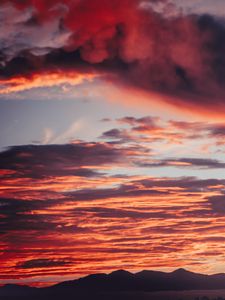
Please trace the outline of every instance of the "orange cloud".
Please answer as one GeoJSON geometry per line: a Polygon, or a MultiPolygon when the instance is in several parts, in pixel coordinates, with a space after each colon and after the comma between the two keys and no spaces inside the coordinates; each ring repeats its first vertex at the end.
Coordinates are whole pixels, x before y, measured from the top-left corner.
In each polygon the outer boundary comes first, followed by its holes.
{"type": "Polygon", "coordinates": [[[52,87],[57,86],[70,85],[75,86],[81,84],[86,81],[91,81],[99,75],[95,74],[84,74],[71,71],[63,72],[59,71],[57,72],[49,72],[38,74],[34,74],[29,77],[18,77],[7,79],[1,79],[0,82],[1,85],[0,90],[0,94],[7,94],[19,92],[36,88],[52,87]]]}

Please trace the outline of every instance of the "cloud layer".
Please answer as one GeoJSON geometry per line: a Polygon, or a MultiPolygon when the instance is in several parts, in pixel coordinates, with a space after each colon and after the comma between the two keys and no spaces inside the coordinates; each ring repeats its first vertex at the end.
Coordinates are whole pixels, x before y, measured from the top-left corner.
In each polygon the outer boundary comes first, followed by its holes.
{"type": "Polygon", "coordinates": [[[114,121],[117,126],[102,134],[97,142],[74,141],[69,144],[54,144],[13,146],[0,153],[0,228],[1,240],[0,244],[1,260],[0,283],[33,281],[46,285],[61,280],[96,272],[110,271],[121,267],[132,270],[147,268],[165,268],[187,267],[197,271],[216,272],[224,262],[224,242],[225,202],[225,180],[211,177],[209,172],[213,169],[222,171],[225,165],[223,160],[210,159],[210,146],[225,152],[222,124],[194,122],[163,121],[155,117],[136,118],[128,116],[114,121]],[[207,178],[199,178],[186,175],[187,170],[207,170],[207,178]],[[181,156],[167,158],[168,147],[172,147],[172,153],[184,148],[186,152],[181,151],[181,156]],[[208,147],[207,153],[201,152],[205,142],[209,143],[209,139],[213,140],[208,147]],[[193,148],[193,142],[198,144],[194,147],[196,158],[187,153],[193,148]],[[161,176],[157,176],[155,171],[149,174],[150,169],[161,169],[161,176]],[[171,168],[173,176],[165,176],[165,169],[171,168]],[[184,176],[175,176],[177,170],[183,172],[184,176]],[[212,267],[211,260],[215,262],[212,267]]]}

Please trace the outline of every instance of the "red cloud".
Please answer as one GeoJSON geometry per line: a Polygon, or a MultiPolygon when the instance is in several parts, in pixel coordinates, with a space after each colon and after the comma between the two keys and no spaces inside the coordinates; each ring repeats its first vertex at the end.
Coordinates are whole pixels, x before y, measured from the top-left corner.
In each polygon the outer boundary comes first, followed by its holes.
{"type": "Polygon", "coordinates": [[[5,1],[0,5],[1,25],[4,30],[0,37],[2,47],[0,47],[2,67],[0,73],[2,79],[18,75],[28,76],[33,73],[42,71],[71,69],[75,71],[89,72],[94,70],[97,74],[103,71],[104,75],[114,74],[117,82],[147,90],[156,91],[171,96],[172,102],[177,103],[181,98],[186,107],[190,104],[205,106],[211,106],[216,102],[220,107],[224,105],[224,90],[225,76],[224,72],[225,58],[224,52],[225,46],[224,40],[225,28],[221,21],[209,16],[185,15],[175,14],[171,16],[154,11],[152,5],[153,1],[144,2],[140,0],[125,0],[121,1],[95,0],[71,1],[67,0],[55,1],[5,1]]]}

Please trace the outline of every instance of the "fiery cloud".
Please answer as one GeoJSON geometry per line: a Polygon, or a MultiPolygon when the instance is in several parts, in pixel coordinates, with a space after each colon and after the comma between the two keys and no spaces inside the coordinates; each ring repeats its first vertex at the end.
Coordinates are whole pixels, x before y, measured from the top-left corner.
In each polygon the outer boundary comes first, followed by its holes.
{"type": "Polygon", "coordinates": [[[68,72],[64,74],[61,72],[51,72],[53,73],[33,74],[30,78],[22,77],[17,77],[4,80],[0,80],[0,94],[6,94],[18,92],[35,88],[46,87],[51,87],[59,85],[67,84],[72,85],[78,85],[85,81],[90,81],[96,76],[93,74],[78,74],[75,72],[68,72]]]}
{"type": "MultiPolygon", "coordinates": [[[[159,1],[163,8],[159,11],[153,1],[131,0],[118,1],[100,0],[88,0],[72,2],[67,0],[53,1],[20,1],[11,1],[3,0],[0,6],[0,24],[3,29],[0,36],[1,45],[0,50],[1,68],[0,72],[1,80],[13,84],[14,77],[24,80],[26,85],[33,87],[37,86],[34,79],[29,84],[25,78],[33,78],[34,74],[59,70],[63,72],[88,73],[103,74],[104,80],[112,80],[117,83],[163,94],[168,96],[169,101],[175,104],[179,102],[185,106],[194,105],[205,107],[224,108],[224,37],[225,33],[224,22],[214,16],[204,15],[183,15],[174,7],[167,6],[168,1],[159,1]]],[[[3,89],[7,92],[20,90],[16,81],[17,88],[3,89]]]]}

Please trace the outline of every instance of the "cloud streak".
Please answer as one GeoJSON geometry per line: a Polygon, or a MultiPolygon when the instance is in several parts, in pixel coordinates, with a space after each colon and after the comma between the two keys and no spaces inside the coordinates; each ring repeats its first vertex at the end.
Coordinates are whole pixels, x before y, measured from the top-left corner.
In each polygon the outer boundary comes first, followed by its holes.
{"type": "MultiPolygon", "coordinates": [[[[40,274],[47,282],[49,276],[77,276],[92,272],[113,270],[118,264],[130,269],[135,269],[161,267],[173,267],[183,264],[196,269],[195,263],[201,253],[202,263],[215,258],[222,261],[223,257],[223,247],[219,242],[224,236],[224,210],[219,209],[223,202],[220,196],[221,186],[225,187],[224,180],[211,179],[207,180],[200,180],[196,178],[153,178],[132,178],[114,188],[93,188],[88,187],[62,195],[59,191],[52,199],[45,200],[25,199],[30,193],[29,189],[24,188],[23,200],[18,198],[12,199],[1,198],[1,245],[1,263],[2,267],[0,275],[2,280],[35,277],[39,280],[40,274]],[[100,258],[104,255],[104,259],[100,258]]],[[[45,194],[51,192],[51,185],[43,187],[45,194]]],[[[60,184],[64,184],[62,179],[60,184]]]]}

